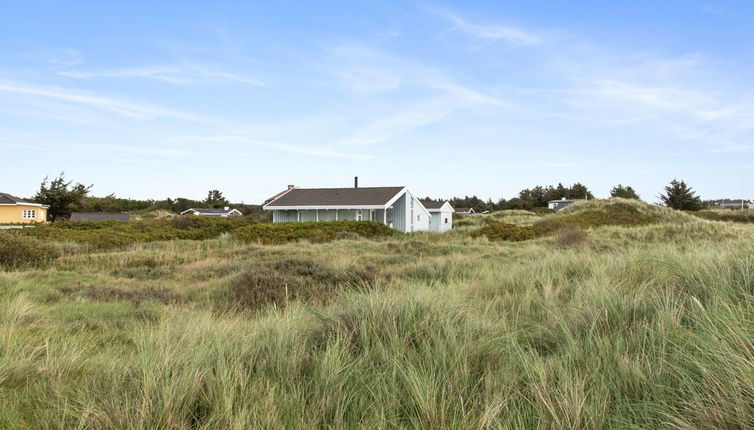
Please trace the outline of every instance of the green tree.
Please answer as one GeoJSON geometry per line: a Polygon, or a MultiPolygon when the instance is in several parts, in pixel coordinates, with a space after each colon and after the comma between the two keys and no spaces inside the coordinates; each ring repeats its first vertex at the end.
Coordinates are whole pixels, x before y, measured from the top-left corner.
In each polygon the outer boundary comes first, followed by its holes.
{"type": "Polygon", "coordinates": [[[594,195],[590,192],[586,186],[580,183],[575,183],[568,189],[568,193],[567,197],[571,199],[594,199],[594,195]]]}
{"type": "Polygon", "coordinates": [[[203,203],[208,206],[212,208],[221,208],[225,207],[229,205],[229,201],[224,197],[221,191],[215,189],[209,191],[207,197],[203,203]]]}
{"type": "Polygon", "coordinates": [[[50,206],[48,212],[48,220],[55,221],[69,218],[72,210],[81,206],[83,200],[88,194],[93,185],[86,186],[80,183],[73,184],[73,181],[66,181],[63,171],[58,177],[48,182],[48,177],[45,177],[41,184],[38,192],[34,198],[35,202],[50,206]]]}
{"type": "Polygon", "coordinates": [[[678,210],[700,210],[703,206],[701,199],[697,196],[691,187],[687,185],[684,181],[680,181],[673,179],[668,186],[665,187],[665,193],[658,196],[662,203],[668,207],[678,210]]]}
{"type": "Polygon", "coordinates": [[[610,193],[611,197],[618,198],[635,199],[639,200],[640,198],[634,189],[630,186],[623,186],[622,184],[618,184],[612,188],[610,193]]]}

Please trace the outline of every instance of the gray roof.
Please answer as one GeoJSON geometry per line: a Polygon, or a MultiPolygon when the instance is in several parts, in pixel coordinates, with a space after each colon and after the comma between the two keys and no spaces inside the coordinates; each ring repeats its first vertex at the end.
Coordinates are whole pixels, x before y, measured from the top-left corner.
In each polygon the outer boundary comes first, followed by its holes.
{"type": "Polygon", "coordinates": [[[559,199],[557,200],[552,200],[547,203],[572,203],[576,201],[575,199],[559,199]]]}
{"type": "Polygon", "coordinates": [[[20,203],[24,202],[21,199],[10,194],[4,193],[0,193],[0,204],[13,204],[20,203]]]}
{"type": "Polygon", "coordinates": [[[446,201],[428,201],[422,200],[421,202],[424,207],[429,210],[434,210],[441,209],[444,204],[445,206],[446,201]]]}
{"type": "Polygon", "coordinates": [[[127,213],[118,213],[96,212],[85,213],[81,212],[75,212],[71,214],[70,221],[77,222],[84,222],[103,221],[107,220],[126,221],[130,221],[130,215],[127,213]]]}
{"type": "Polygon", "coordinates": [[[277,207],[300,206],[381,206],[386,204],[394,197],[406,187],[399,186],[397,187],[370,187],[348,188],[322,188],[310,189],[294,188],[266,205],[272,208],[277,207]]]}
{"type": "Polygon", "coordinates": [[[48,208],[49,206],[24,200],[7,193],[0,193],[0,205],[30,205],[44,208],[48,208]]]}
{"type": "Polygon", "coordinates": [[[455,212],[458,213],[465,213],[473,211],[473,208],[455,208],[455,212]]]}

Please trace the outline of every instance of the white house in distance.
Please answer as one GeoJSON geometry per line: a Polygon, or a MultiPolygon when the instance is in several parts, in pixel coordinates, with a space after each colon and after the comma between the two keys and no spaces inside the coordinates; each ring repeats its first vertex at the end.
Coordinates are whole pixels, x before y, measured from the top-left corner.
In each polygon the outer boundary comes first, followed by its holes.
{"type": "Polygon", "coordinates": [[[422,203],[426,209],[430,212],[431,216],[429,227],[429,231],[444,232],[452,229],[453,216],[454,210],[452,206],[447,202],[441,202],[423,201],[422,203]]]}
{"type": "Polygon", "coordinates": [[[225,207],[221,209],[195,208],[191,208],[184,211],[179,214],[182,215],[194,215],[198,216],[219,217],[235,217],[244,215],[236,209],[232,209],[228,207],[225,207]]]}
{"type": "Polygon", "coordinates": [[[548,208],[554,210],[559,210],[563,209],[573,203],[577,201],[578,200],[573,199],[569,199],[563,198],[559,200],[552,200],[548,202],[548,208]]]}
{"type": "Polygon", "coordinates": [[[461,215],[472,215],[476,213],[473,208],[456,208],[455,211],[456,214],[461,215]]]}
{"type": "Polygon", "coordinates": [[[268,199],[262,209],[273,212],[273,223],[290,222],[323,221],[351,220],[356,221],[377,221],[405,233],[429,230],[431,214],[414,195],[403,186],[389,187],[359,187],[356,179],[354,188],[299,188],[291,185],[285,190],[268,199]]]}

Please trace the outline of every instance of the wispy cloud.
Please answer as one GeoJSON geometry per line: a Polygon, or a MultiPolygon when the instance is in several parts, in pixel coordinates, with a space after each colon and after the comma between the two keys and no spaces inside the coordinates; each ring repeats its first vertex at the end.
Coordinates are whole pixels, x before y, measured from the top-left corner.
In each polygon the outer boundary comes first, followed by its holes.
{"type": "Polygon", "coordinates": [[[434,12],[444,18],[453,25],[453,29],[463,32],[473,37],[490,43],[499,41],[514,45],[527,46],[536,45],[542,42],[541,38],[533,33],[522,29],[511,26],[495,24],[479,24],[463,18],[456,13],[448,9],[435,9],[434,12]]]}
{"type": "Polygon", "coordinates": [[[173,141],[183,142],[206,143],[216,144],[221,143],[243,145],[260,146],[274,149],[297,154],[352,159],[359,159],[366,160],[375,158],[374,156],[366,154],[359,154],[347,153],[324,147],[310,147],[285,143],[254,139],[238,135],[226,134],[222,135],[198,135],[182,136],[174,138],[173,141]]]}
{"type": "Polygon", "coordinates": [[[59,70],[58,75],[70,78],[81,79],[99,79],[104,78],[127,79],[132,78],[153,80],[171,84],[182,85],[212,84],[221,83],[242,84],[256,86],[266,86],[263,82],[254,77],[215,69],[207,66],[195,64],[185,64],[177,66],[158,65],[142,67],[104,70],[59,70]]]}
{"type": "Polygon", "coordinates": [[[141,120],[151,120],[159,118],[170,118],[186,120],[199,120],[198,116],[169,108],[143,103],[125,100],[114,97],[101,95],[89,92],[64,88],[13,82],[0,82],[0,92],[11,93],[33,97],[57,100],[95,108],[129,118],[141,120]]]}
{"type": "Polygon", "coordinates": [[[351,146],[372,145],[395,140],[408,132],[440,122],[456,111],[483,106],[487,108],[512,108],[514,104],[497,96],[490,90],[462,84],[440,68],[411,59],[363,46],[351,44],[337,46],[330,49],[332,57],[324,71],[335,77],[343,88],[360,92],[388,92],[390,97],[381,102],[376,98],[348,113],[354,120],[349,128],[343,130],[344,137],[338,139],[338,145],[351,146]]]}

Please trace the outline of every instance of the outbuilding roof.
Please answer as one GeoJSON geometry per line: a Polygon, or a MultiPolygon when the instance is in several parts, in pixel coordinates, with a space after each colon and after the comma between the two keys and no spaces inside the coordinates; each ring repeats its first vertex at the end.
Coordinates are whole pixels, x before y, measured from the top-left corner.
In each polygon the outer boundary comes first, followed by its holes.
{"type": "Polygon", "coordinates": [[[445,201],[428,201],[422,200],[421,202],[422,204],[427,210],[432,211],[438,211],[447,203],[449,202],[445,201]]]}
{"type": "Polygon", "coordinates": [[[313,188],[309,189],[299,188],[293,188],[266,205],[268,207],[328,206],[381,206],[385,205],[406,188],[401,186],[394,187],[370,187],[348,188],[313,188]]]}

